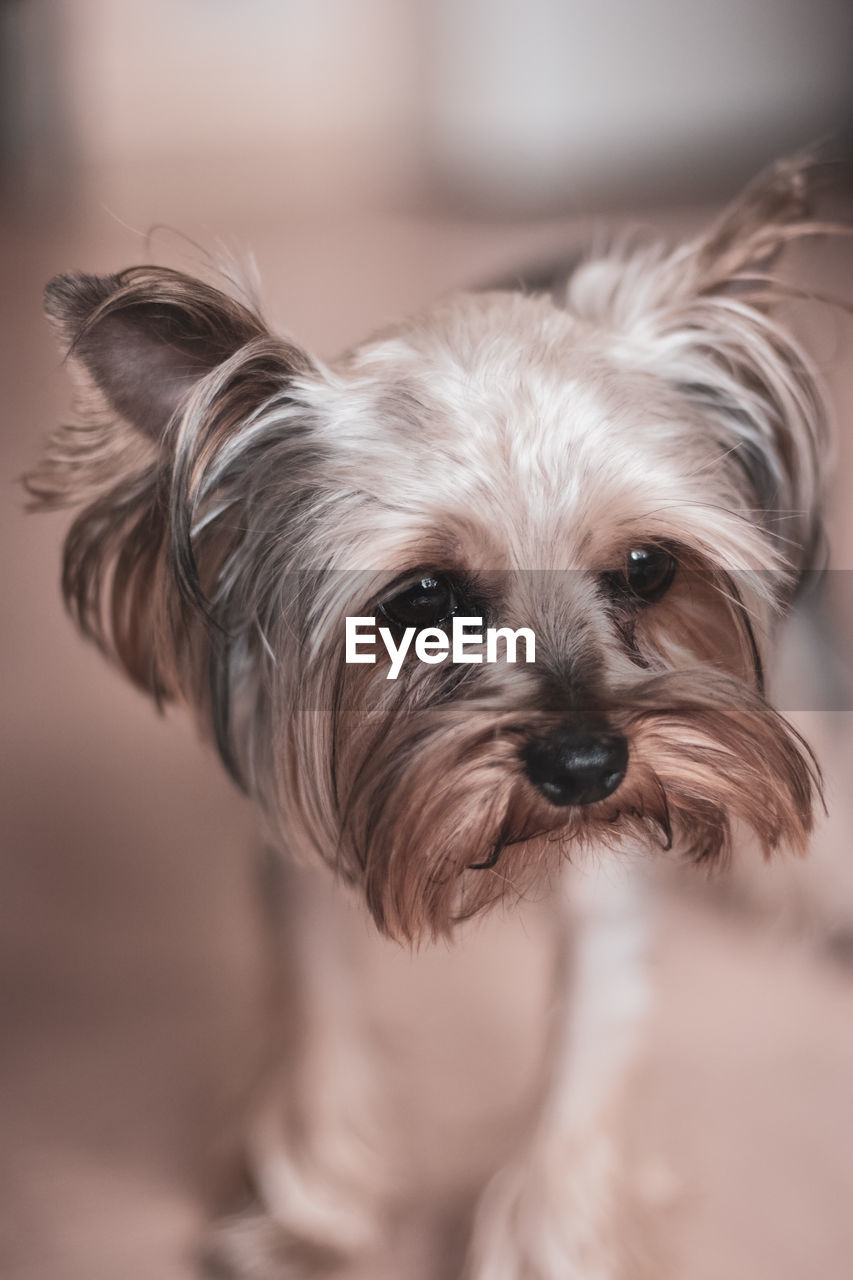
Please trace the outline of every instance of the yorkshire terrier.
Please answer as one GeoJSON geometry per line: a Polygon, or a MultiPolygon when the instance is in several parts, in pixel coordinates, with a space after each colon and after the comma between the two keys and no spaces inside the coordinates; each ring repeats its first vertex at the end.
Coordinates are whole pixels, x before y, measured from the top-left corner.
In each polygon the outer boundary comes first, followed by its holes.
{"type": "Polygon", "coordinates": [[[764,671],[778,625],[818,552],[827,416],[814,366],[776,314],[788,293],[771,268],[787,243],[822,230],[807,208],[808,162],[782,162],[754,183],[703,235],[674,247],[621,244],[579,262],[559,289],[459,293],[325,364],[267,327],[256,308],[175,270],[142,265],[105,278],[70,273],[48,284],[47,309],[80,382],[80,425],[61,427],[27,486],[41,508],[79,507],[65,544],[63,593],[79,628],[151,696],[186,703],[260,814],[297,887],[286,904],[288,945],[302,952],[281,1063],[250,1124],[246,1150],[258,1209],[228,1222],[216,1238],[219,1273],[243,1277],[314,1276],[367,1255],[382,1232],[388,1195],[380,1132],[371,1129],[372,1080],[338,900],[355,901],[383,935],[414,945],[449,935],[468,917],[536,892],[566,924],[561,997],[541,1107],[520,1151],[486,1186],[472,1221],[464,1274],[473,1280],[635,1280],[620,1211],[619,1103],[643,1008],[643,863],[664,847],[709,864],[725,857],[748,827],[763,850],[805,850],[822,784],[811,751],[765,696],[764,671]]]}

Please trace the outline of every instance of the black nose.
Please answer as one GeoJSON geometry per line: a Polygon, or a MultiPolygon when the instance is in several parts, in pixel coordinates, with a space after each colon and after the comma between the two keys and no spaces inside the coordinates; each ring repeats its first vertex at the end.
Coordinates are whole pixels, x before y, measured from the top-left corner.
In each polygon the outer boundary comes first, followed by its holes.
{"type": "Polygon", "coordinates": [[[522,750],[522,758],[528,778],[551,803],[558,806],[585,805],[604,799],[616,790],[625,776],[628,762],[628,748],[626,738],[616,733],[570,728],[563,728],[548,736],[528,743],[522,750]]]}

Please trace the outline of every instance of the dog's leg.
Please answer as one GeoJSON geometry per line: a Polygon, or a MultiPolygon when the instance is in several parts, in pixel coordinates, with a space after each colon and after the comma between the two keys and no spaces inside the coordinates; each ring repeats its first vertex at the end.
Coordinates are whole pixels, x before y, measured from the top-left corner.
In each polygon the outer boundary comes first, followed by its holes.
{"type": "Polygon", "coordinates": [[[248,1133],[248,1166],[258,1204],[252,1210],[225,1220],[215,1228],[208,1257],[213,1274],[241,1280],[287,1280],[326,1274],[329,1268],[369,1253],[376,1240],[387,1180],[378,1155],[379,1109],[376,1104],[376,1074],[364,1021],[359,980],[359,918],[338,887],[323,875],[287,868],[280,871],[278,932],[279,970],[283,978],[276,1064],[266,1083],[248,1133]]]}
{"type": "Polygon", "coordinates": [[[622,1169],[619,1110],[638,1038],[638,1026],[647,1001],[644,964],[645,896],[639,867],[611,862],[600,869],[566,877],[565,896],[561,902],[567,927],[558,966],[558,988],[549,1072],[541,1109],[524,1151],[488,1185],[477,1211],[469,1258],[469,1275],[472,1280],[631,1280],[638,1272],[626,1256],[626,1242],[620,1224],[622,1169]]]}

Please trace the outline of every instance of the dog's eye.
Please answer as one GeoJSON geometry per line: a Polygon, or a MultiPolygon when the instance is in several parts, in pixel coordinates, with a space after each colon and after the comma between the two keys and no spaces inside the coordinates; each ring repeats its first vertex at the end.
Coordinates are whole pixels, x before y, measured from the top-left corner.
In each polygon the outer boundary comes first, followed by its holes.
{"type": "Polygon", "coordinates": [[[423,576],[414,584],[381,606],[382,612],[393,622],[401,626],[421,629],[439,624],[452,616],[457,606],[457,597],[452,582],[443,575],[423,576]]]}
{"type": "Polygon", "coordinates": [[[627,554],[625,567],[622,574],[625,584],[632,595],[645,602],[653,603],[661,599],[671,585],[677,563],[671,554],[659,547],[650,546],[630,549],[627,554]]]}

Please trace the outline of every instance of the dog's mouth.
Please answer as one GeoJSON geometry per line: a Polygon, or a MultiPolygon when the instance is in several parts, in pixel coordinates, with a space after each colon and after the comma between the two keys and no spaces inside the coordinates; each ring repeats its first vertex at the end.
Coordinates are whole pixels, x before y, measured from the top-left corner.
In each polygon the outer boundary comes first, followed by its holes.
{"type": "Polygon", "coordinates": [[[508,818],[501,827],[486,856],[467,865],[468,871],[491,871],[496,869],[506,853],[519,846],[543,844],[560,847],[561,854],[568,856],[573,845],[589,843],[596,837],[604,843],[612,843],[628,832],[644,835],[646,841],[657,845],[663,853],[670,851],[674,844],[673,824],[666,792],[659,780],[647,770],[636,769],[625,773],[606,797],[572,806],[552,804],[538,794],[522,820],[514,823],[508,818]]]}
{"type": "MultiPolygon", "coordinates": [[[[614,810],[615,796],[622,793],[629,766],[630,753],[627,737],[604,723],[601,716],[594,722],[542,722],[533,733],[511,724],[506,735],[515,748],[514,779],[505,816],[487,854],[467,864],[467,870],[493,871],[506,849],[546,838],[556,841],[570,838],[573,830],[599,821],[611,827],[623,816],[623,804],[614,810]]],[[[629,806],[634,817],[640,816],[635,800],[629,806]]]]}
{"type": "Polygon", "coordinates": [[[609,707],[608,733],[624,743],[624,770],[600,768],[602,794],[566,788],[554,804],[539,772],[528,768],[523,749],[532,736],[553,738],[558,727],[549,718],[520,726],[517,714],[487,706],[447,705],[395,723],[363,751],[340,828],[342,856],[363,888],[370,913],[385,932],[405,939],[441,934],[500,899],[519,899],[546,886],[563,863],[580,859],[589,849],[645,849],[651,854],[676,848],[685,856],[710,863],[728,856],[738,822],[752,829],[766,853],[783,843],[795,848],[804,846],[820,782],[808,752],[789,725],[756,692],[718,671],[651,677],[609,707]]]}
{"type": "Polygon", "coordinates": [[[529,834],[512,835],[509,831],[502,831],[492,847],[491,851],[485,859],[479,862],[468,864],[468,870],[487,871],[496,868],[506,848],[526,843],[548,836],[553,833],[546,828],[541,828],[529,834]]]}

